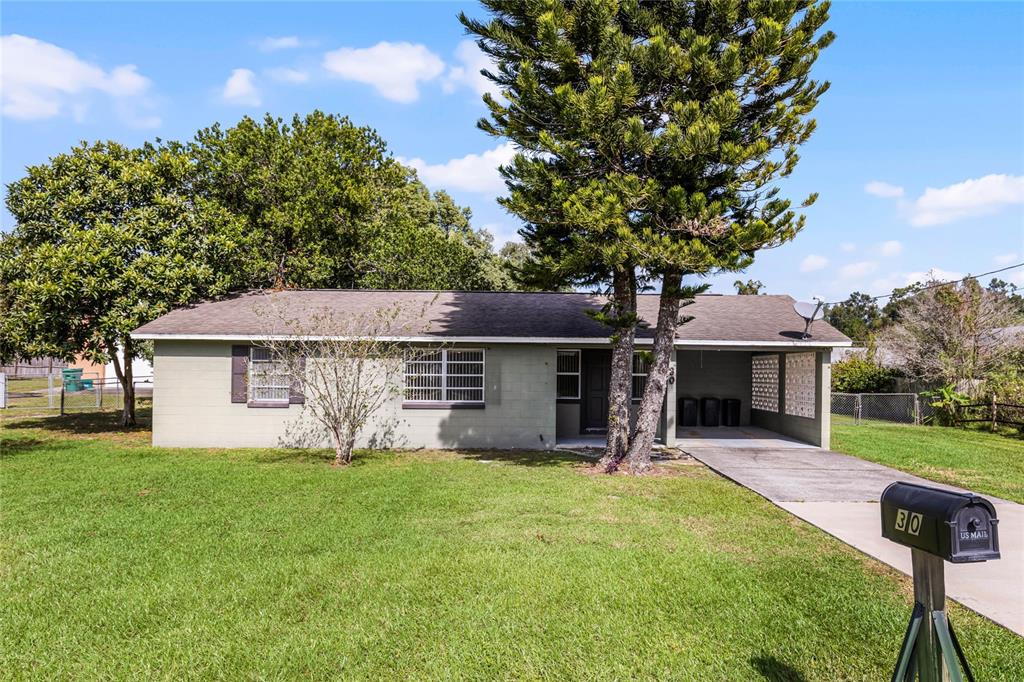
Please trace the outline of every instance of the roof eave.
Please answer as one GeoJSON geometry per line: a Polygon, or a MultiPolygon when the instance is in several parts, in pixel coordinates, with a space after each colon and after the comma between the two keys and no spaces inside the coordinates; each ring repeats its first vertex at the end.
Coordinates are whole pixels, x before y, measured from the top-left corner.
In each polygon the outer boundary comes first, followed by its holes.
{"type": "MultiPolygon", "coordinates": [[[[496,336],[450,336],[426,335],[422,336],[405,336],[383,337],[379,340],[409,343],[429,343],[446,342],[451,343],[561,345],[611,344],[611,339],[606,337],[518,337],[496,336]]],[[[808,339],[774,340],[715,340],[677,339],[673,345],[678,348],[716,348],[726,347],[738,350],[752,350],[776,348],[821,348],[848,347],[852,345],[851,340],[835,341],[818,340],[813,338],[808,339]]],[[[258,339],[279,341],[297,337],[289,335],[214,334],[134,332],[131,337],[137,340],[166,340],[251,342],[258,339]]],[[[642,346],[653,345],[653,338],[636,338],[635,343],[642,346]]],[[[319,336],[305,336],[301,339],[309,341],[324,340],[339,337],[319,336]]]]}

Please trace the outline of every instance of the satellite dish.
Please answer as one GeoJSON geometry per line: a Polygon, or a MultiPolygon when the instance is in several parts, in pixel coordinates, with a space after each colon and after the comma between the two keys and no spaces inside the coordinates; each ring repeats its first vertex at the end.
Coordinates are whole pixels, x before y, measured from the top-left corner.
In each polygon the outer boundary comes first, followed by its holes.
{"type": "Polygon", "coordinates": [[[798,302],[794,303],[794,309],[805,321],[805,329],[802,336],[805,339],[810,337],[809,329],[812,323],[817,320],[823,318],[825,302],[819,299],[814,302],[798,302]]]}

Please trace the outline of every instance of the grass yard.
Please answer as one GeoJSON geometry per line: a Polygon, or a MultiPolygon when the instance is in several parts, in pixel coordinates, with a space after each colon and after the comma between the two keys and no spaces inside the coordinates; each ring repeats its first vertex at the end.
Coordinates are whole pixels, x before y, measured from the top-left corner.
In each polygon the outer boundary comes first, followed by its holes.
{"type": "MultiPolygon", "coordinates": [[[[909,581],[700,466],[647,478],[590,475],[571,458],[546,453],[364,453],[351,468],[332,469],[326,453],[273,450],[165,450],[149,447],[147,430],[111,435],[94,417],[3,420],[0,468],[0,678],[450,679],[888,680],[911,607],[909,581]]],[[[956,606],[951,615],[980,680],[1024,679],[1024,649],[1018,637],[956,606]]]]}
{"type": "Polygon", "coordinates": [[[993,495],[1024,504],[1024,439],[977,430],[930,426],[926,427],[873,421],[857,427],[851,418],[833,415],[832,440],[831,445],[834,450],[886,465],[936,481],[963,487],[978,493],[993,495]]]}

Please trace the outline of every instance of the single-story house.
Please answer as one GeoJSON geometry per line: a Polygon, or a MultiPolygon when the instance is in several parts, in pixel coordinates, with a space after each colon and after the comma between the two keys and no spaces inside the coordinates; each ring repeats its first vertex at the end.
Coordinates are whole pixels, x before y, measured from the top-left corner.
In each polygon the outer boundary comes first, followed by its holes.
{"type": "MultiPolygon", "coordinates": [[[[258,342],[267,332],[258,308],[269,301],[298,317],[327,309],[339,314],[359,315],[397,305],[417,309],[416,326],[395,341],[418,349],[415,361],[406,362],[406,384],[382,410],[395,446],[437,448],[550,448],[583,438],[600,439],[606,427],[611,352],[609,329],[587,314],[604,306],[604,297],[586,293],[335,290],[288,290],[244,294],[175,310],[135,330],[133,338],[154,341],[153,444],[160,446],[185,447],[275,446],[304,405],[302,397],[260,383],[267,372],[252,373],[253,366],[269,360],[258,342]],[[424,349],[437,348],[424,366],[424,349]]],[[[793,309],[793,298],[776,295],[701,295],[683,311],[694,319],[678,327],[669,393],[663,407],[658,439],[668,447],[693,432],[694,420],[759,427],[824,448],[829,445],[830,361],[833,348],[850,345],[850,340],[823,321],[814,322],[809,337],[803,339],[804,321],[793,309]],[[693,410],[708,398],[702,414],[693,410]]],[[[657,295],[639,295],[638,312],[650,326],[637,331],[633,386],[637,401],[647,378],[644,349],[651,347],[658,306],[657,295]]],[[[363,435],[362,444],[383,442],[372,423],[363,435]]]]}

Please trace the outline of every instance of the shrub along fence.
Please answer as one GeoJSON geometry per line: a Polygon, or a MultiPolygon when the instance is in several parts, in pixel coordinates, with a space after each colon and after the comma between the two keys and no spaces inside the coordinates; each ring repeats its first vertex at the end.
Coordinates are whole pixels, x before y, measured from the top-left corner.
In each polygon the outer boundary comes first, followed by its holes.
{"type": "Polygon", "coordinates": [[[961,406],[957,409],[954,419],[959,426],[971,423],[989,423],[994,429],[1001,425],[1024,427],[1024,405],[997,402],[994,398],[990,403],[978,403],[961,406]]]}

